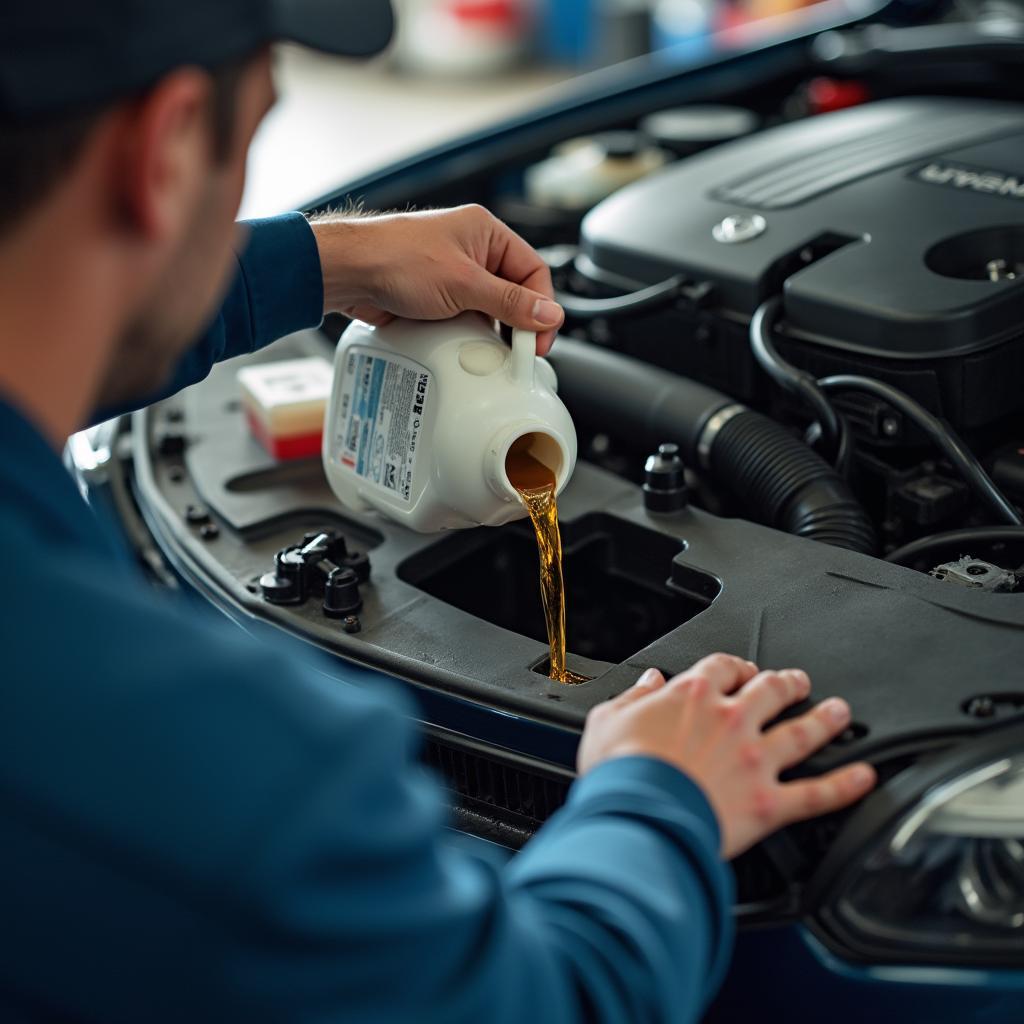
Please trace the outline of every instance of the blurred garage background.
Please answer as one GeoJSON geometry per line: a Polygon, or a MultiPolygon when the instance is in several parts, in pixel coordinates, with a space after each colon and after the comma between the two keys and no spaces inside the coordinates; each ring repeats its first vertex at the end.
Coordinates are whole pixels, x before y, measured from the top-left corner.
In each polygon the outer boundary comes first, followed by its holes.
{"type": "Polygon", "coordinates": [[[281,48],[277,61],[280,102],[261,128],[250,156],[249,181],[241,212],[242,217],[261,216],[304,205],[338,185],[384,164],[535,105],[545,90],[592,69],[672,46],[674,58],[699,60],[716,34],[742,32],[751,23],[804,5],[803,0],[396,0],[400,29],[390,52],[371,64],[330,59],[294,48],[281,48]]]}

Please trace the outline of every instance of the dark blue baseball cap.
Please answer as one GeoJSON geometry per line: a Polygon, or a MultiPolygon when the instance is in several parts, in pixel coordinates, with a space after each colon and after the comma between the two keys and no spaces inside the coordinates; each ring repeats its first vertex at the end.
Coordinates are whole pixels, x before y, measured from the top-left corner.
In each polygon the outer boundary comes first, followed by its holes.
{"type": "Polygon", "coordinates": [[[370,57],[386,47],[393,32],[393,17],[390,0],[0,0],[0,116],[24,119],[85,109],[139,92],[174,68],[189,65],[211,68],[245,56],[272,41],[289,40],[335,55],[370,57]]]}

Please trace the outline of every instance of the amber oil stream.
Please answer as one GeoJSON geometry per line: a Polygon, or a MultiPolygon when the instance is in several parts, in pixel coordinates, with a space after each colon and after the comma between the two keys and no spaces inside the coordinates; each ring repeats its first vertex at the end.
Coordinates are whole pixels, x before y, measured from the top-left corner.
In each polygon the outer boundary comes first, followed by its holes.
{"type": "Polygon", "coordinates": [[[565,592],[562,565],[562,551],[556,499],[556,479],[552,470],[530,453],[532,438],[527,435],[518,439],[510,448],[505,463],[506,475],[526,507],[535,531],[540,563],[540,585],[550,649],[550,678],[561,683],[574,684],[585,682],[586,678],[566,669],[566,637],[565,592]]]}

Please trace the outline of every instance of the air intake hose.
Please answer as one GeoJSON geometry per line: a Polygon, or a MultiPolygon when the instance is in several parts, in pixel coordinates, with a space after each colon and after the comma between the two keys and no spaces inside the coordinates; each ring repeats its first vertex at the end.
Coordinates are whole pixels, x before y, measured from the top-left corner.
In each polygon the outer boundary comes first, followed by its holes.
{"type": "Polygon", "coordinates": [[[856,551],[872,553],[877,548],[871,522],[844,479],[814,451],[770,419],[739,404],[721,392],[631,358],[574,339],[560,338],[549,358],[559,377],[559,393],[577,423],[602,431],[626,434],[649,448],[668,440],[678,443],[691,463],[699,462],[714,480],[727,487],[744,503],[752,518],[784,531],[856,551]]]}

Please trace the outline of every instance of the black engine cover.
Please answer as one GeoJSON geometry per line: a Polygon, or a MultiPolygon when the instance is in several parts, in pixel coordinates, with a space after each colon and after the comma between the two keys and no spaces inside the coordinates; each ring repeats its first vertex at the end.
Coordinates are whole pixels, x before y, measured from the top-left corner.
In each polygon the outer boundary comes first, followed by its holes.
{"type": "Polygon", "coordinates": [[[785,352],[817,373],[858,370],[893,380],[960,426],[978,426],[1024,409],[1024,342],[1018,340],[1024,323],[1024,106],[990,101],[927,98],[887,101],[779,127],[694,157],[625,189],[595,208],[583,222],[583,251],[597,270],[644,285],[680,273],[714,284],[719,313],[746,320],[762,300],[781,291],[785,297],[785,332],[796,344],[785,352]],[[747,240],[720,241],[714,229],[729,217],[746,218],[747,240]]]}

